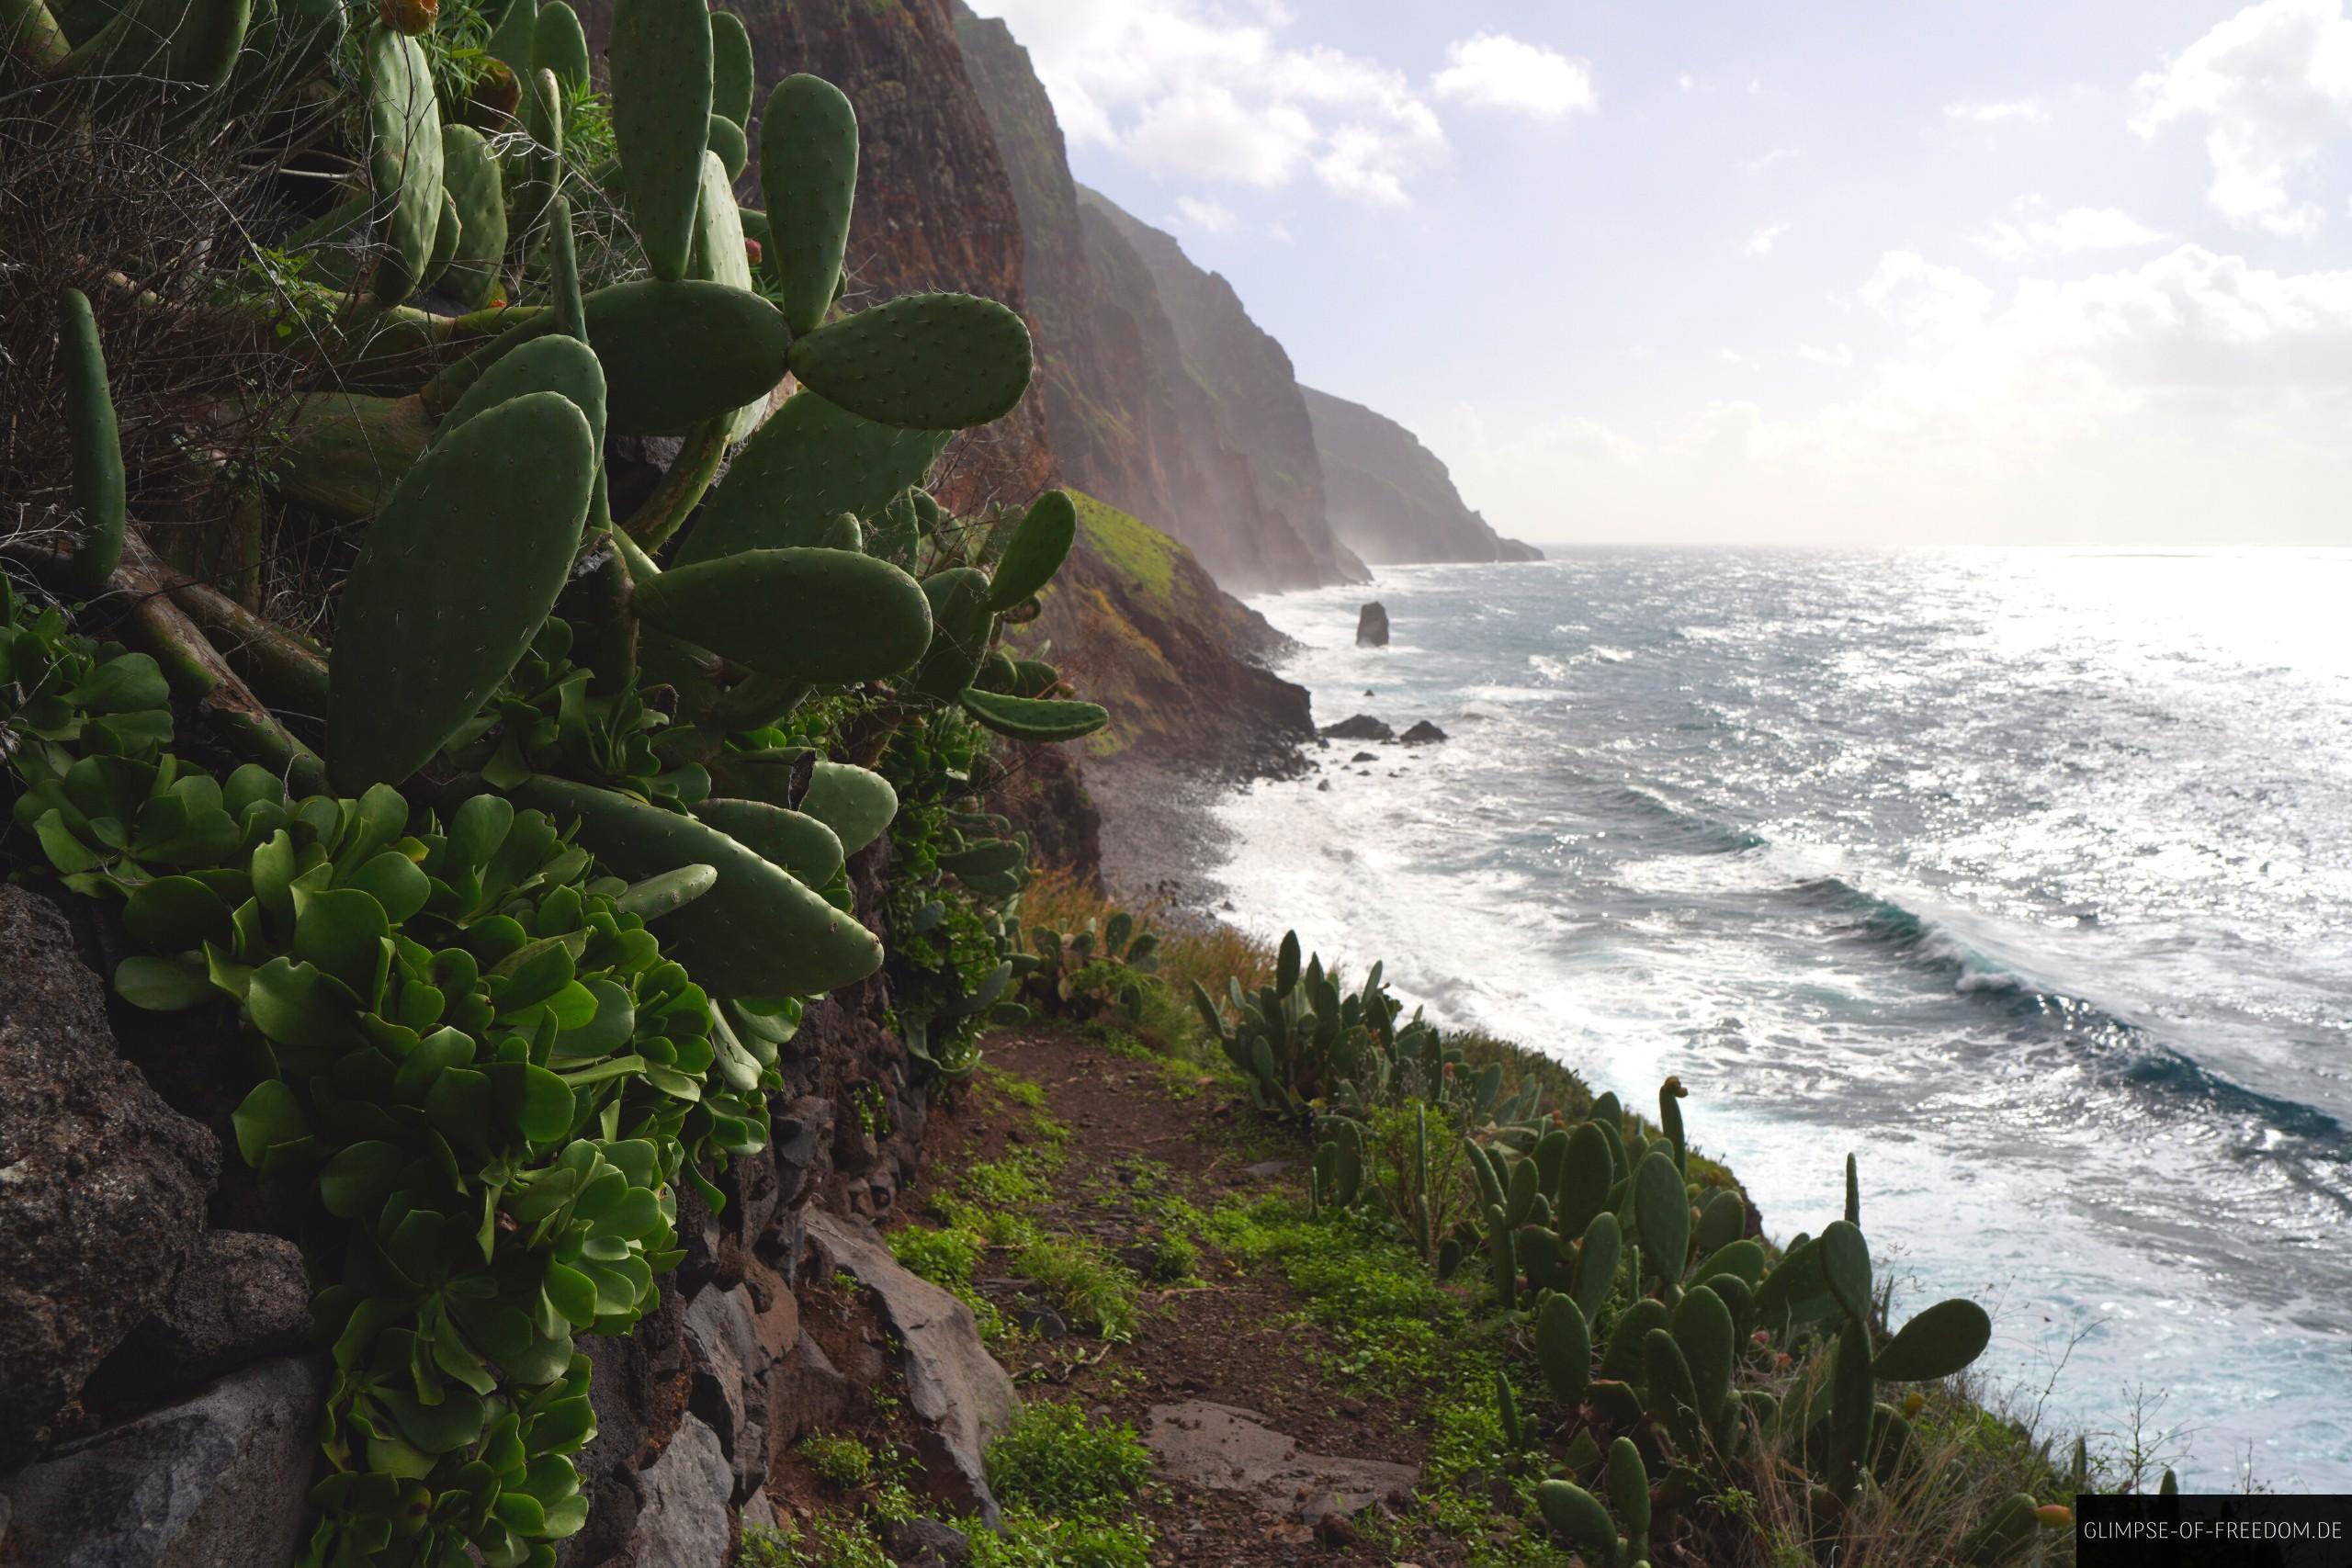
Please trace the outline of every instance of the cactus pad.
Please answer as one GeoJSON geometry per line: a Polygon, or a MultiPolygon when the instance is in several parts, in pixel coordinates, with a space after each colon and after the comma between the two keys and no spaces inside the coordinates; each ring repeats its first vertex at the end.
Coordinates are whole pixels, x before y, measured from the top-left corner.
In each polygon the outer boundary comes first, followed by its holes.
{"type": "Polygon", "coordinates": [[[639,280],[599,288],[586,300],[590,340],[607,374],[610,427],[616,434],[678,434],[764,396],[782,377],[787,334],[782,318],[768,302],[741,289],[709,280],[639,280]]]}
{"type": "Polygon", "coordinates": [[[589,47],[580,18],[565,0],[551,0],[538,11],[534,23],[531,62],[534,69],[550,70],[566,91],[574,95],[586,93],[591,86],[589,47]]]}
{"type": "Polygon", "coordinates": [[[704,801],[693,807],[694,815],[812,887],[822,887],[840,871],[844,858],[840,839],[816,818],[764,802],[723,798],[704,801]]]}
{"type": "Polygon", "coordinates": [[[1033,699],[968,688],[960,694],[960,703],[969,716],[990,730],[1015,739],[1042,743],[1073,740],[1103,728],[1108,723],[1108,712],[1097,704],[1077,701],[1033,699]]]}
{"type": "Polygon", "coordinates": [[[568,398],[540,390],[480,413],[408,468],[369,530],[345,586],[332,659],[328,749],[332,777],[345,791],[405,779],[476,713],[532,641],[563,585],[586,513],[596,457],[588,421],[568,398]]]}
{"type": "Polygon", "coordinates": [[[601,367],[586,344],[574,338],[558,335],[533,339],[497,362],[458,400],[427,439],[427,450],[439,446],[469,419],[532,391],[555,391],[572,402],[588,421],[593,440],[601,446],[605,417],[605,386],[601,367]]]}
{"type": "Polygon", "coordinates": [[[1613,1568],[1619,1562],[1617,1532],[1606,1508],[1593,1495],[1570,1481],[1547,1480],[1536,1486],[1536,1501],[1546,1526],[1555,1538],[1573,1547],[1588,1562],[1613,1568]]]}
{"type": "Polygon", "coordinates": [[[877,773],[854,765],[820,761],[815,763],[799,809],[822,822],[836,834],[845,853],[854,854],[882,835],[897,814],[899,801],[891,785],[877,773]]]}
{"type": "MultiPolygon", "coordinates": [[[[730,176],[720,154],[713,151],[705,154],[702,200],[697,213],[694,251],[689,263],[689,276],[720,284],[752,295],[752,279],[738,209],[732,194],[730,176]]],[[[767,398],[765,390],[733,412],[727,436],[730,445],[751,434],[766,412],[767,398]]]]}
{"type": "MultiPolygon", "coordinates": [[[[731,181],[741,174],[748,161],[748,143],[742,128],[726,116],[715,113],[709,118],[707,150],[718,159],[729,184],[729,195],[727,206],[730,212],[738,211],[732,195],[731,181]]],[[[702,206],[703,216],[707,219],[712,209],[707,192],[702,206]]],[[[739,211],[736,221],[740,231],[741,220],[739,211]]]]}
{"type": "Polygon", "coordinates": [[[72,456],[74,501],[83,516],[85,532],[72,557],[72,577],[79,592],[94,595],[103,591],[120,559],[126,523],[126,482],[118,423],[96,321],[85,295],[69,288],[60,296],[60,356],[66,387],[65,405],[72,456]]]}
{"type": "Polygon", "coordinates": [[[944,433],[902,431],[852,415],[811,391],[791,396],[744,444],[722,481],[714,488],[679,553],[681,562],[699,561],[753,548],[814,545],[835,517],[845,512],[868,519],[881,515],[893,498],[923,478],[945,444],[944,433]]]}
{"type": "Polygon", "coordinates": [[[942,701],[953,701],[971,683],[984,658],[995,620],[986,607],[988,578],[975,568],[955,568],[925,579],[922,586],[933,608],[933,639],[910,682],[915,690],[942,701]]]}
{"type": "Polygon", "coordinates": [[[633,606],[642,619],[758,672],[806,683],[849,683],[892,674],[922,659],[932,634],[930,605],[920,585],[896,568],[863,554],[820,548],[751,551],[715,561],[675,568],[636,585],[633,606]]]}
{"type": "Polygon", "coordinates": [[[1849,1319],[1867,1322],[1871,1309],[1871,1265],[1867,1243],[1858,1226],[1841,1219],[1826,1225],[1817,1243],[1823,1272],[1831,1294],[1849,1319]]]}
{"type": "Polygon", "coordinates": [[[999,613],[1011,609],[1042,590],[1058,570],[1075,538],[1077,521],[1075,505],[1067,491],[1055,490],[1039,496],[1022,518],[995,569],[988,607],[999,613]]]}
{"type": "MultiPolygon", "coordinates": [[[[1033,356],[1029,333],[1020,316],[1000,303],[968,295],[943,293],[906,296],[807,333],[791,344],[791,369],[806,386],[855,414],[906,429],[947,430],[977,427],[1006,414],[1018,403],[1029,382],[1033,356]]],[[[772,199],[769,212],[782,245],[781,220],[772,199]]]]}
{"type": "Polygon", "coordinates": [[[710,864],[718,873],[716,887],[663,919],[662,939],[665,955],[673,955],[712,993],[747,998],[778,998],[819,993],[862,979],[880,966],[881,946],[852,915],[835,908],[785,871],[715,828],[619,793],[537,774],[515,791],[519,800],[561,819],[578,818],[581,840],[620,876],[648,878],[687,864],[710,864]]]}
{"type": "Polygon", "coordinates": [[[713,12],[711,18],[713,51],[713,112],[729,119],[741,130],[748,128],[751,107],[755,88],[753,49],[746,27],[739,16],[727,12],[713,12]]]}
{"type": "Polygon", "coordinates": [[[507,243],[507,217],[500,165],[481,133],[469,126],[449,125],[443,130],[443,175],[446,192],[455,205],[459,223],[458,239],[436,286],[470,310],[484,307],[501,282],[500,266],[507,243]]]}
{"type": "Polygon", "coordinates": [[[1672,1283],[1680,1280],[1688,1256],[1690,1221],[1681,1172],[1663,1147],[1654,1147],[1641,1158],[1634,1179],[1636,1229],[1645,1265],[1659,1278],[1672,1283]]]}
{"type": "Polygon", "coordinates": [[[611,116],[634,225],[656,279],[673,281],[684,277],[699,200],[713,91],[712,28],[706,0],[615,0],[607,56],[611,72],[611,116]]]}
{"type": "Polygon", "coordinates": [[[817,77],[796,73],[777,85],[765,106],[761,130],[761,181],[774,241],[764,256],[783,297],[785,312],[796,334],[812,332],[822,322],[839,288],[857,175],[858,141],[854,111],[839,89],[817,77]]]}
{"type": "Polygon", "coordinates": [[[1988,1345],[1992,1327],[1985,1311],[1973,1301],[1957,1298],[1937,1303],[1916,1314],[1871,1360],[1871,1376],[1880,1381],[1930,1381],[1951,1376],[1972,1364],[1988,1345]]]}
{"type": "Polygon", "coordinates": [[[387,211],[383,250],[374,284],[376,299],[393,305],[405,299],[422,281],[439,224],[443,197],[443,137],[439,112],[425,51],[414,39],[379,25],[370,28],[365,44],[370,175],[379,205],[387,211]]]}

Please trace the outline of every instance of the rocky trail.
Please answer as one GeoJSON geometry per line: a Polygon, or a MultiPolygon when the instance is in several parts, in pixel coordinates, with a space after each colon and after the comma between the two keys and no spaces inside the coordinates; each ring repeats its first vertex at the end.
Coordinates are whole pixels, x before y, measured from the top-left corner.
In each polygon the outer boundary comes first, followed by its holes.
{"type": "MultiPolygon", "coordinates": [[[[1131,1339],[1121,1342],[1082,1335],[1023,1296],[1023,1281],[981,1276],[978,1287],[1035,1329],[1002,1356],[1023,1397],[1074,1400],[1095,1416],[1133,1425],[1154,1455],[1154,1475],[1135,1504],[1155,1530],[1154,1562],[1216,1564],[1451,1562],[1460,1561],[1462,1541],[1406,1520],[1428,1446],[1412,1391],[1363,1386],[1331,1371],[1343,1349],[1332,1333],[1305,1319],[1306,1301],[1272,1264],[1245,1267],[1204,1240],[1192,1281],[1146,1288],[1131,1339]]],[[[1172,1214],[1200,1213],[1274,1195],[1303,1198],[1304,1151],[1187,1067],[1116,1055],[1066,1031],[1027,1031],[990,1038],[988,1060],[1044,1089],[1046,1113],[1069,1129],[1065,1161],[1046,1200],[1029,1212],[1040,1227],[1092,1240],[1149,1280],[1172,1214]]],[[[934,1190],[1024,1138],[1021,1106],[983,1085],[930,1122],[925,1181],[901,1197],[900,1215],[921,1216],[934,1190]]]]}

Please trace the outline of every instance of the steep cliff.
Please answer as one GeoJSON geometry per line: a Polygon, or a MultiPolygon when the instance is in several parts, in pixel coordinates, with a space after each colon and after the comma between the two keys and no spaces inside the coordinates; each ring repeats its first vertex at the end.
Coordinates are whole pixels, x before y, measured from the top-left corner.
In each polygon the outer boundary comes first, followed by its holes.
{"type": "Polygon", "coordinates": [[[1459,495],[1444,465],[1407,428],[1363,405],[1308,388],[1302,388],[1324,475],[1328,515],[1335,534],[1367,562],[1380,564],[1428,561],[1480,561],[1541,559],[1541,550],[1498,536],[1459,495]]]}
{"type": "MultiPolygon", "coordinates": [[[[1194,266],[1172,237],[1136,219],[1098,193],[1080,186],[1080,199],[1091,219],[1090,235],[1115,234],[1152,284],[1157,311],[1131,292],[1124,300],[1136,316],[1163,315],[1180,359],[1163,374],[1182,383],[1175,400],[1192,430],[1193,446],[1238,462],[1254,504],[1170,519],[1169,529],[1194,549],[1221,581],[1237,587],[1295,587],[1366,579],[1363,563],[1334,537],[1325,514],[1324,485],[1310,422],[1285,350],[1251,320],[1225,277],[1194,266]]],[[[1116,255],[1105,240],[1095,245],[1097,254],[1116,255]]]]}
{"type": "Polygon", "coordinates": [[[1185,547],[1118,509],[1080,493],[1080,543],[1045,596],[1044,613],[1017,645],[1032,650],[1049,641],[1051,660],[1080,690],[1110,708],[1112,726],[1092,738],[1084,776],[1100,817],[1095,849],[1101,880],[1125,896],[1196,905],[1207,893],[1192,876],[1224,857],[1204,805],[1235,777],[1286,776],[1305,767],[1302,748],[1316,743],[1307,693],[1254,661],[1284,645],[1280,634],[1221,590],[1185,547]]]}
{"type": "MultiPolygon", "coordinates": [[[[1254,330],[1210,334],[1237,339],[1238,352],[1214,347],[1205,362],[1230,381],[1207,380],[1196,372],[1152,270],[1098,198],[1074,185],[1057,121],[1026,52],[1001,21],[979,18],[959,5],[957,21],[967,73],[991,121],[1017,203],[1026,248],[1028,298],[1044,334],[1045,409],[1057,458],[1069,482],[1182,540],[1221,582],[1238,590],[1312,585],[1361,574],[1329,536],[1304,419],[1282,404],[1290,369],[1281,349],[1254,330]],[[1227,425],[1253,421],[1271,405],[1275,422],[1235,440],[1227,425]],[[1222,409],[1211,385],[1233,394],[1233,406],[1222,409]]],[[[1209,310],[1219,329],[1248,319],[1218,279],[1227,305],[1209,310]]]]}

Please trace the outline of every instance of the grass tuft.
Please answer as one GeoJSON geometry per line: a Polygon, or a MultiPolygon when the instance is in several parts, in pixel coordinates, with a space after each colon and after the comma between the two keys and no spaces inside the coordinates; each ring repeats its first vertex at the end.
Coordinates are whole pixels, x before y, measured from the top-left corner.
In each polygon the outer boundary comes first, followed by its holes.
{"type": "Polygon", "coordinates": [[[1023,1407],[1012,1427],[990,1445],[985,1457],[989,1483],[1001,1503],[1040,1512],[1096,1518],[1133,1499],[1149,1474],[1152,1458],[1131,1425],[1095,1420],[1075,1404],[1038,1401],[1023,1407]]]}

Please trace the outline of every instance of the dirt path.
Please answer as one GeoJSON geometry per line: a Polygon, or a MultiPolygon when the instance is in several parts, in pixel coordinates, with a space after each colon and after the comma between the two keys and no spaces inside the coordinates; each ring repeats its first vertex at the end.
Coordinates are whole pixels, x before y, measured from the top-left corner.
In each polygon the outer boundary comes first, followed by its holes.
{"type": "MultiPolygon", "coordinates": [[[[1427,1434],[1411,1400],[1367,1387],[1341,1387],[1321,1371],[1337,1347],[1328,1331],[1301,1320],[1303,1299],[1271,1265],[1245,1270],[1210,1244],[1202,1244],[1192,1284],[1144,1288],[1143,1309],[1129,1343],[1046,1331],[1001,1352],[1025,1396],[1074,1398],[1091,1412],[1132,1423],[1159,1451],[1159,1482],[1137,1504],[1157,1531],[1156,1562],[1225,1564],[1459,1562],[1464,1544],[1363,1497],[1410,1483],[1427,1455],[1427,1434]],[[1306,1451],[1300,1456],[1199,1404],[1236,1408],[1306,1451]],[[1371,1465],[1318,1465],[1317,1455],[1371,1465]]],[[[1212,1088],[1178,1100],[1170,1088],[1189,1088],[1163,1064],[1119,1056],[1067,1032],[1026,1031],[990,1037],[988,1060],[1044,1087],[1047,1112],[1070,1128],[1066,1157],[1046,1202],[1027,1211],[1043,1227],[1092,1238],[1150,1280],[1168,1199],[1180,1199],[1204,1213],[1229,1201],[1303,1192],[1304,1151],[1212,1088]]],[[[1000,1159],[1021,1136],[1021,1108],[983,1087],[932,1122],[926,1185],[905,1196],[900,1213],[920,1219],[939,1183],[950,1186],[977,1162],[1000,1159]]]]}

